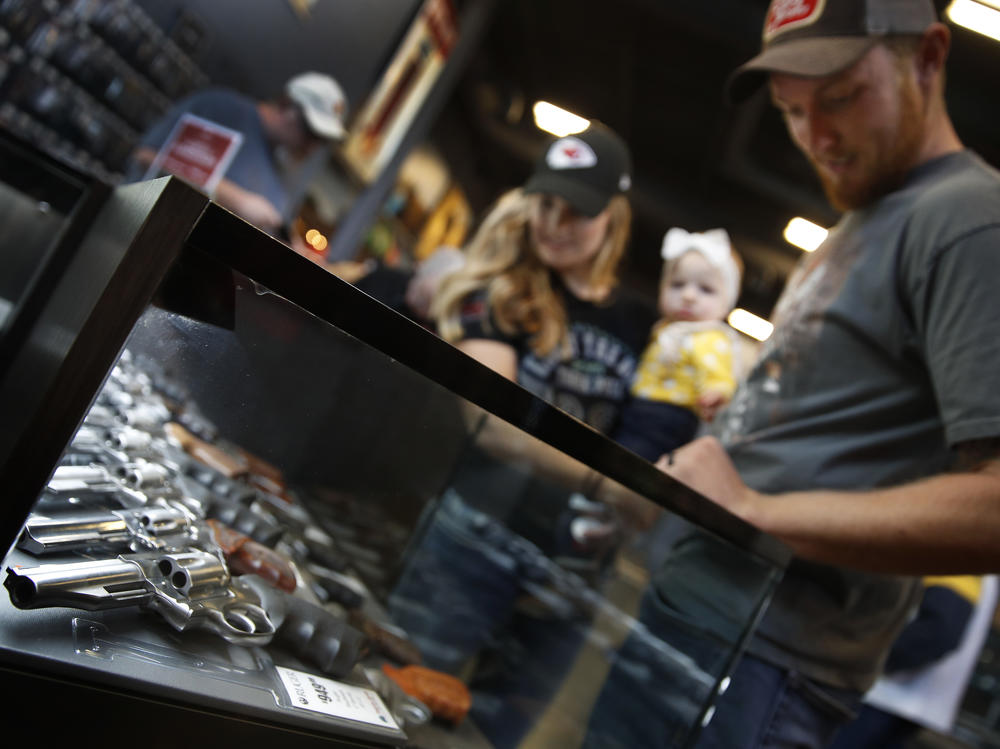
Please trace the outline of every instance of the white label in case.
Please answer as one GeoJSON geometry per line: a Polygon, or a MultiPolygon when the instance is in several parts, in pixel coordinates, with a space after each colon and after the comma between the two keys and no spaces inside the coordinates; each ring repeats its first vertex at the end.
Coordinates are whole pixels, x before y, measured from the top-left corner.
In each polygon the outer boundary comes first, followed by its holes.
{"type": "Polygon", "coordinates": [[[399,727],[378,694],[372,689],[345,684],[312,674],[283,667],[276,667],[279,675],[289,697],[291,704],[299,708],[319,712],[335,717],[362,722],[398,730],[399,727]]]}

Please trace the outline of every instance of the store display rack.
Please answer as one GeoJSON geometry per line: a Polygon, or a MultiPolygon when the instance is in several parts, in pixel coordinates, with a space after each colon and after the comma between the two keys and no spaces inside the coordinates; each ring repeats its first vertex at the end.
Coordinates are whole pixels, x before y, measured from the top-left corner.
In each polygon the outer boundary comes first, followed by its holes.
{"type": "Polygon", "coordinates": [[[128,0],[2,0],[0,10],[0,125],[32,142],[65,163],[112,183],[120,180],[128,156],[141,133],[177,99],[209,82],[192,58],[159,28],[138,5],[128,0]]]}

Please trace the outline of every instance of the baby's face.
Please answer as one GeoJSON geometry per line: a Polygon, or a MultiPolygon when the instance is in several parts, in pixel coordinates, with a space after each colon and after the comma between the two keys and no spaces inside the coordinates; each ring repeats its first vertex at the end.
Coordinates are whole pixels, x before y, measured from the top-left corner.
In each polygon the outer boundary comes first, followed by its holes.
{"type": "Polygon", "coordinates": [[[662,315],[672,321],[699,321],[722,320],[728,314],[730,305],[723,273],[713,265],[698,251],[687,251],[674,265],[661,287],[659,298],[659,308],[662,315]]]}

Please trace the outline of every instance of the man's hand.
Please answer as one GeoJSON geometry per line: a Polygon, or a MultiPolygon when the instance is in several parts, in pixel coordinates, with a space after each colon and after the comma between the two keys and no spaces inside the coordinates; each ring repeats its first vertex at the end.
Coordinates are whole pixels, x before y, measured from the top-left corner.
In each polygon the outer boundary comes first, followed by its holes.
{"type": "Polygon", "coordinates": [[[932,574],[982,574],[995,571],[1000,563],[1000,459],[997,439],[962,443],[957,449],[959,459],[954,472],[941,474],[898,486],[859,491],[819,489],[765,495],[746,486],[721,444],[713,437],[702,437],[660,459],[656,467],[757,527],[785,542],[803,559],[887,574],[921,575],[932,574]]]}
{"type": "Polygon", "coordinates": [[[261,195],[242,188],[228,180],[222,180],[216,189],[215,200],[221,205],[227,208],[258,228],[269,233],[276,231],[282,225],[282,217],[276,208],[268,199],[261,195]]]}
{"type": "Polygon", "coordinates": [[[750,517],[756,501],[760,495],[752,490],[743,482],[722,445],[715,437],[708,436],[697,439],[669,454],[662,456],[655,464],[657,468],[746,520],[752,522],[750,517]]]}
{"type": "Polygon", "coordinates": [[[236,205],[232,207],[235,212],[250,223],[269,233],[276,231],[282,223],[281,215],[269,200],[255,193],[245,192],[243,199],[236,205]]]}
{"type": "MultiPolygon", "coordinates": [[[[213,199],[220,204],[262,230],[272,234],[282,225],[282,218],[276,207],[266,198],[259,194],[245,189],[227,179],[222,179],[216,188],[213,199]]],[[[131,156],[132,161],[148,169],[157,155],[157,150],[147,147],[139,147],[131,156]]]]}

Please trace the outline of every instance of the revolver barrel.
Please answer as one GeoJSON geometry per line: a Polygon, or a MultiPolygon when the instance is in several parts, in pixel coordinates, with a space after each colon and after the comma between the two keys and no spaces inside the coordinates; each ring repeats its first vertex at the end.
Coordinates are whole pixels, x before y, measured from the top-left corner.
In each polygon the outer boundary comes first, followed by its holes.
{"type": "Polygon", "coordinates": [[[8,589],[12,603],[19,608],[28,609],[63,606],[88,610],[98,610],[143,604],[152,597],[141,567],[137,564],[120,558],[61,564],[57,563],[28,568],[9,567],[3,585],[8,589]]]}

